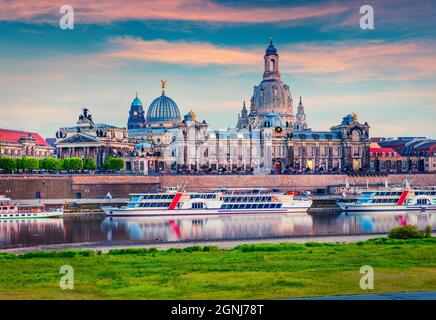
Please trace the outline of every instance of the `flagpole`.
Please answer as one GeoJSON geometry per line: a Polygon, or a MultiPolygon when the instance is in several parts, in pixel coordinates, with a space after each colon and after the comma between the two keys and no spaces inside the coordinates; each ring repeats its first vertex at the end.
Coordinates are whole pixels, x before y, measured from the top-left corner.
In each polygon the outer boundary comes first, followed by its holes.
{"type": "Polygon", "coordinates": [[[107,198],[112,199],[112,196],[109,191],[104,198],[100,205],[100,209],[107,198]]]}

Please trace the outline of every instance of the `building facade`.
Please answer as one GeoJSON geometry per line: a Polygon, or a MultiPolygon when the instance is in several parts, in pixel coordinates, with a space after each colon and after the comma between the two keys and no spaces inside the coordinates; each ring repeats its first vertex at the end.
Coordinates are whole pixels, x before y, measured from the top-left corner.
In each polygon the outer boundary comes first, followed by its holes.
{"type": "MultiPolygon", "coordinates": [[[[389,148],[395,151],[401,158],[401,167],[396,166],[397,172],[436,172],[436,140],[428,139],[424,137],[400,137],[396,139],[386,139],[377,143],[383,148],[389,148]]],[[[371,155],[372,162],[375,161],[375,155],[373,152],[371,155]]]]}
{"type": "Polygon", "coordinates": [[[135,143],[129,141],[128,136],[128,132],[126,128],[120,128],[105,124],[95,124],[88,109],[84,108],[75,126],[60,128],[56,134],[56,145],[58,158],[62,159],[72,157],[78,157],[84,159],[89,158],[93,158],[96,163],[98,168],[102,168],[106,158],[111,157],[129,157],[133,156],[135,143]]]}
{"type": "Polygon", "coordinates": [[[38,158],[53,157],[54,150],[47,141],[43,139],[40,135],[36,133],[12,130],[4,129],[0,129],[0,156],[11,157],[16,158],[25,157],[25,156],[38,158]]]}
{"type": "Polygon", "coordinates": [[[140,117],[132,118],[132,114],[139,115],[143,109],[142,104],[139,109],[136,97],[131,107],[128,123],[130,139],[141,142],[136,144],[134,157],[129,160],[132,169],[139,160],[148,171],[177,172],[207,171],[211,172],[224,171],[240,172],[245,171],[264,173],[277,172],[325,172],[370,170],[370,149],[369,126],[366,122],[360,123],[356,114],[350,114],[344,117],[340,124],[323,131],[314,131],[309,128],[304,105],[301,96],[295,114],[293,97],[289,86],[281,81],[278,53],[271,40],[264,54],[264,69],[263,78],[259,85],[255,86],[248,110],[244,102],[235,127],[224,130],[212,130],[206,121],[197,121],[195,112],[190,111],[182,119],[178,106],[175,101],[166,95],[166,81],[162,81],[162,94],[151,103],[144,119],[140,117]]]}

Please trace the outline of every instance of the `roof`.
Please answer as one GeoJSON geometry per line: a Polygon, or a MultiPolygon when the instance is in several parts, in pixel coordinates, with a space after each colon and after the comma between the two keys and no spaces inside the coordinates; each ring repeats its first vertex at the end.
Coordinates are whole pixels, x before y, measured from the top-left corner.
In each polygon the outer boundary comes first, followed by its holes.
{"type": "Polygon", "coordinates": [[[395,149],[387,147],[378,147],[380,148],[374,147],[370,147],[370,152],[373,153],[383,154],[383,153],[387,156],[390,152],[392,156],[396,157],[400,157],[400,155],[395,149]]]}
{"type": "Polygon", "coordinates": [[[23,137],[29,137],[30,134],[34,139],[35,139],[37,144],[40,145],[49,146],[49,145],[39,134],[32,132],[20,131],[4,129],[0,129],[0,141],[12,143],[20,143],[20,139],[23,137]]]}
{"type": "Polygon", "coordinates": [[[146,122],[166,122],[177,121],[181,119],[179,109],[176,103],[170,98],[163,94],[154,100],[151,104],[148,110],[147,115],[146,122]]]}

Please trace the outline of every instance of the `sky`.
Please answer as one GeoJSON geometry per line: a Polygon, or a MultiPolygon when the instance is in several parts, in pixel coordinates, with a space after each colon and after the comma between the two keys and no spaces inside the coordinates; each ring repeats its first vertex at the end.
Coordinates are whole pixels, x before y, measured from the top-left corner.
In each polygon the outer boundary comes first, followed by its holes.
{"type": "Polygon", "coordinates": [[[53,137],[59,128],[74,125],[84,105],[89,108],[95,122],[125,127],[131,102],[137,92],[146,110],[151,102],[161,94],[161,79],[167,80],[166,94],[178,104],[182,115],[193,109],[199,120],[206,120],[212,129],[234,127],[244,100],[248,106],[254,87],[262,80],[264,54],[270,35],[279,53],[282,81],[289,85],[295,106],[302,95],[310,127],[314,130],[326,130],[340,123],[344,116],[353,112],[358,113],[360,122],[369,122],[372,137],[423,136],[436,139],[436,2],[431,0],[299,1],[256,0],[252,1],[210,0],[108,0],[100,1],[78,0],[0,0],[0,128],[5,128],[37,132],[46,138],[53,137]],[[360,29],[359,22],[363,15],[359,12],[361,5],[371,5],[374,10],[374,29],[360,29]],[[69,4],[74,10],[74,29],[62,30],[59,23],[62,15],[59,8],[69,4]]]}

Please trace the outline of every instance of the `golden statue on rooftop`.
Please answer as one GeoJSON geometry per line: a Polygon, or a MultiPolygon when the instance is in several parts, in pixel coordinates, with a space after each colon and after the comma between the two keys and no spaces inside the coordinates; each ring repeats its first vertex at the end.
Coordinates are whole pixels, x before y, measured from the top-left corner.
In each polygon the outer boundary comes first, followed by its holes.
{"type": "Polygon", "coordinates": [[[357,114],[353,112],[352,114],[354,119],[354,124],[357,124],[358,122],[358,115],[357,114]]]}
{"type": "Polygon", "coordinates": [[[167,81],[168,80],[161,80],[162,88],[162,93],[164,96],[166,87],[167,81]]]}
{"type": "Polygon", "coordinates": [[[194,123],[196,120],[196,114],[192,109],[190,112],[191,116],[191,119],[194,123]]]}

